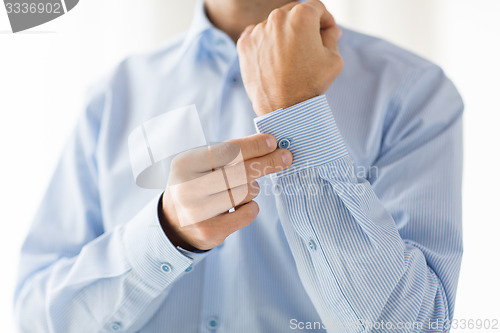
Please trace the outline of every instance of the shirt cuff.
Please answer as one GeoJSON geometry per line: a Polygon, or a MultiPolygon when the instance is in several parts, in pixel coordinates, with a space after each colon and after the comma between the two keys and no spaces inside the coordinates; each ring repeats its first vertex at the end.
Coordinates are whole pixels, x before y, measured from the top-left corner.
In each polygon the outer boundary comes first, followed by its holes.
{"type": "Polygon", "coordinates": [[[293,155],[294,158],[292,166],[271,176],[272,177],[279,177],[297,172],[301,170],[319,166],[347,156],[348,152],[337,126],[329,105],[325,95],[321,95],[284,109],[280,109],[254,119],[255,127],[259,133],[266,133],[274,135],[278,142],[278,147],[289,149],[293,155]]]}
{"type": "Polygon", "coordinates": [[[189,258],[193,260],[191,266],[185,271],[190,271],[192,267],[196,266],[196,264],[202,260],[211,250],[201,250],[191,251],[181,248],[183,247],[177,246],[178,251],[179,251],[184,255],[189,258]]]}
{"type": "Polygon", "coordinates": [[[139,275],[144,282],[160,290],[165,288],[181,275],[192,268],[193,260],[179,251],[170,241],[164,233],[159,221],[157,213],[158,198],[154,198],[148,205],[123,227],[123,236],[124,250],[129,261],[132,267],[139,275]]]}

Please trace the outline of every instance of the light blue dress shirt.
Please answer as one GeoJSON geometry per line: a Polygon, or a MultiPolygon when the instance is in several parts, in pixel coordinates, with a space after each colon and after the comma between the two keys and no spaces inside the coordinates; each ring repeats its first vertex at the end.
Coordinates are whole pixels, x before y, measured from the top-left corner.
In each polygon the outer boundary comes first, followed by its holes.
{"type": "Polygon", "coordinates": [[[228,36],[212,26],[199,3],[190,31],[155,51],[127,58],[104,80],[91,89],[85,111],[65,149],[23,248],[15,300],[16,318],[21,332],[127,332],[220,333],[251,332],[443,332],[452,317],[462,253],[461,204],[462,146],[462,100],[454,87],[438,67],[387,42],[344,29],[340,50],[346,65],[343,72],[325,94],[256,119],[242,83],[235,45],[228,36]],[[157,115],[195,103],[208,141],[221,141],[260,132],[272,134],[295,155],[291,168],[260,179],[261,193],[256,199],[261,209],[256,221],[228,237],[223,244],[205,253],[193,253],[174,247],[161,230],[156,213],[162,190],[144,190],[135,185],[130,164],[127,139],[133,129],[157,115]]]}

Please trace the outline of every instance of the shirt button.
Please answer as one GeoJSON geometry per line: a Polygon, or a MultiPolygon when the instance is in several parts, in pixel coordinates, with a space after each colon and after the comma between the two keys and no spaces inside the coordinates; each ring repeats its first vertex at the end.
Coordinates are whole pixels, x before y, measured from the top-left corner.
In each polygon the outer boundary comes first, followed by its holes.
{"type": "Polygon", "coordinates": [[[314,241],[312,240],[311,239],[308,243],[308,247],[312,250],[314,250],[312,251],[316,250],[316,245],[314,241]]]}
{"type": "Polygon", "coordinates": [[[219,321],[217,317],[211,317],[207,322],[207,326],[209,330],[216,330],[219,326],[219,321]]]}
{"type": "Polygon", "coordinates": [[[193,268],[191,264],[190,266],[185,269],[185,272],[190,272],[193,268]]]}
{"type": "Polygon", "coordinates": [[[281,139],[280,141],[279,139],[278,146],[279,148],[286,149],[290,147],[291,143],[289,139],[281,139]]]}
{"type": "Polygon", "coordinates": [[[238,76],[236,75],[235,75],[230,78],[232,79],[230,79],[232,84],[236,86],[237,85],[239,84],[240,80],[238,76]]]}
{"type": "Polygon", "coordinates": [[[111,324],[111,329],[114,331],[118,331],[120,330],[122,326],[120,322],[115,322],[111,324]]]}
{"type": "Polygon", "coordinates": [[[172,267],[170,263],[165,263],[161,264],[161,268],[164,272],[168,273],[172,271],[172,267]]]}

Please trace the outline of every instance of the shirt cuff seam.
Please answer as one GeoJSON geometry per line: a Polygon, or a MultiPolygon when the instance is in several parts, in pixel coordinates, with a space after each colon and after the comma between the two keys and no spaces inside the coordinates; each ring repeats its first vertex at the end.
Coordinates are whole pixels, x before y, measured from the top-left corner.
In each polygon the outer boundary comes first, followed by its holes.
{"type": "Polygon", "coordinates": [[[161,290],[166,287],[183,274],[186,269],[193,263],[193,260],[178,250],[170,241],[164,233],[158,220],[157,211],[158,198],[155,198],[149,203],[130,221],[122,227],[122,236],[124,249],[127,259],[132,267],[145,283],[157,289],[161,290]]]}
{"type": "Polygon", "coordinates": [[[274,135],[278,142],[278,146],[289,149],[295,157],[291,167],[276,173],[271,177],[275,178],[293,174],[299,171],[320,166],[344,157],[349,155],[344,142],[338,129],[332,112],[325,95],[321,95],[284,109],[283,108],[253,119],[258,133],[268,133],[274,135]],[[282,139],[287,141],[285,146],[279,145],[282,139]]]}

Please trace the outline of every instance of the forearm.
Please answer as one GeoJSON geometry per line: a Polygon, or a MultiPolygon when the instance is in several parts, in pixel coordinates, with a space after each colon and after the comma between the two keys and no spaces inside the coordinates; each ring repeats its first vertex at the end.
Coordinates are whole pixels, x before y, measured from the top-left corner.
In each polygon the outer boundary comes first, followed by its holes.
{"type": "MultiPolygon", "coordinates": [[[[281,221],[291,249],[296,261],[301,278],[323,320],[325,325],[334,332],[340,329],[350,332],[359,332],[384,322],[425,327],[432,322],[445,322],[450,316],[446,294],[440,279],[428,265],[423,252],[410,243],[402,240],[394,226],[379,224],[383,219],[366,221],[367,225],[363,226],[355,219],[341,199],[333,195],[314,195],[300,203],[296,195],[281,195],[277,197],[281,221]],[[290,207],[300,207],[301,214],[296,210],[290,210],[290,207]]],[[[304,176],[304,183],[318,187],[322,184],[304,176]]],[[[449,267],[456,267],[461,254],[457,250],[456,261],[449,267]]],[[[280,179],[279,183],[282,188],[286,187],[280,179]]]]}
{"type": "Polygon", "coordinates": [[[182,254],[166,238],[158,222],[157,213],[158,198],[154,200],[129,222],[102,235],[84,246],[79,254],[73,257],[59,257],[61,253],[47,254],[31,254],[23,253],[22,265],[31,265],[40,267],[42,262],[47,262],[48,257],[59,258],[30,275],[20,287],[16,300],[16,316],[20,327],[26,332],[97,332],[111,330],[114,324],[124,329],[137,328],[154,313],[161,302],[168,294],[168,289],[174,281],[182,277],[186,269],[192,264],[193,260],[182,254]]]}
{"type": "MultiPolygon", "coordinates": [[[[344,330],[355,332],[384,320],[425,326],[430,322],[447,320],[451,316],[461,256],[461,238],[460,219],[456,210],[459,206],[459,192],[451,192],[445,197],[415,201],[414,197],[420,197],[424,193],[439,193],[436,189],[453,188],[448,185],[459,180],[459,163],[441,154],[443,161],[434,160],[420,177],[416,170],[412,175],[420,178],[412,180],[398,178],[402,169],[410,173],[413,168],[423,173],[417,162],[422,163],[422,151],[405,152],[405,159],[396,167],[392,178],[383,169],[377,183],[391,182],[393,190],[401,190],[398,207],[406,213],[396,222],[367,180],[359,181],[353,164],[326,101],[323,96],[256,119],[257,130],[291,140],[290,149],[294,155],[294,164],[288,169],[272,177],[276,190],[276,198],[281,221],[297,263],[300,276],[304,284],[326,325],[338,330],[338,323],[345,323],[344,330]],[[402,234],[399,229],[403,223],[407,226],[402,234]],[[437,214],[443,206],[452,208],[437,214]],[[441,244],[431,241],[438,236],[441,244]],[[448,174],[443,175],[443,169],[449,170],[448,174]],[[432,180],[440,178],[439,184],[432,180]]],[[[429,151],[443,151],[460,141],[460,121],[454,120],[429,151]]]]}

